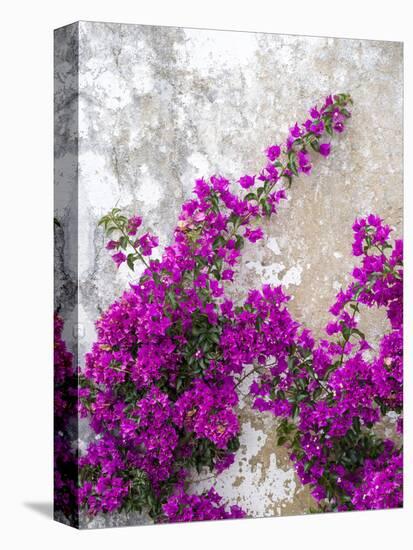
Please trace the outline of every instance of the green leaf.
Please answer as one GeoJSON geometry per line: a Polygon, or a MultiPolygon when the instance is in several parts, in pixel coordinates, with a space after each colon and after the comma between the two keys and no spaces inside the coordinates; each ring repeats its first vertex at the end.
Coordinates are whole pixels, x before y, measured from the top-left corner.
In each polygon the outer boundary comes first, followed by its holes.
{"type": "Polygon", "coordinates": [[[216,257],[214,261],[214,265],[215,265],[218,271],[221,271],[223,266],[223,259],[220,257],[216,257]]]}
{"type": "Polygon", "coordinates": [[[129,254],[127,257],[127,264],[129,268],[133,271],[134,271],[134,267],[135,255],[133,254],[129,254]]]}
{"type": "Polygon", "coordinates": [[[129,244],[129,239],[125,236],[121,236],[119,239],[119,244],[122,249],[126,250],[129,244]]]}
{"type": "Polygon", "coordinates": [[[177,379],[176,386],[176,391],[179,393],[180,390],[183,386],[184,381],[181,377],[177,379]]]}
{"type": "Polygon", "coordinates": [[[112,226],[110,227],[105,226],[107,236],[110,236],[114,231],[118,229],[116,226],[112,226]]]}
{"type": "Polygon", "coordinates": [[[261,203],[262,205],[262,207],[266,216],[270,217],[272,208],[271,209],[271,205],[265,200],[267,199],[262,199],[261,203]]]}
{"type": "Polygon", "coordinates": [[[348,341],[351,335],[351,330],[348,326],[343,324],[341,328],[341,331],[345,340],[348,341]]]}
{"type": "Polygon", "coordinates": [[[235,248],[238,250],[243,248],[244,246],[245,241],[243,237],[240,235],[236,235],[235,240],[236,238],[235,248]]]}
{"type": "Polygon", "coordinates": [[[295,160],[293,160],[289,163],[290,167],[290,168],[294,175],[298,176],[298,173],[297,164],[295,160]]]}
{"type": "Polygon", "coordinates": [[[225,238],[221,235],[220,235],[214,240],[213,247],[215,249],[219,247],[223,246],[227,243],[226,242],[225,238]]]}
{"type": "Polygon", "coordinates": [[[316,152],[319,152],[319,145],[318,141],[310,141],[310,145],[312,149],[316,152]]]}
{"type": "Polygon", "coordinates": [[[291,187],[292,182],[292,178],[291,176],[286,174],[282,174],[282,177],[286,178],[288,181],[288,187],[291,187]]]}
{"type": "Polygon", "coordinates": [[[323,388],[320,386],[316,388],[313,393],[313,399],[314,401],[318,399],[322,394],[323,392],[323,388]]]}
{"type": "Polygon", "coordinates": [[[253,200],[257,200],[257,195],[255,193],[251,192],[247,194],[244,198],[244,200],[248,201],[253,200]]]}
{"type": "Polygon", "coordinates": [[[214,333],[213,333],[209,335],[210,339],[213,343],[214,343],[218,345],[220,343],[220,339],[218,335],[214,333]]]}
{"type": "Polygon", "coordinates": [[[304,468],[304,472],[307,473],[310,469],[312,466],[312,461],[309,461],[305,463],[304,468]]]}
{"type": "Polygon", "coordinates": [[[363,340],[365,340],[365,334],[363,332],[356,328],[354,328],[351,330],[352,334],[356,334],[357,335],[363,340]]]}

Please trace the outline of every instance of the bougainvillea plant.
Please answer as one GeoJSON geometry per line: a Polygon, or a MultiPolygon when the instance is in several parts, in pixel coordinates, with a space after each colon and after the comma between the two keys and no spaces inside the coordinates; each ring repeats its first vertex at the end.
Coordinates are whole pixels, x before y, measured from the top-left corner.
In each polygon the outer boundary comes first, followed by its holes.
{"type": "MultiPolygon", "coordinates": [[[[278,316],[283,309],[284,333],[279,343],[275,364],[269,369],[259,368],[259,377],[251,386],[251,393],[256,396],[253,406],[260,411],[270,411],[280,420],[278,426],[278,444],[287,446],[301,481],[313,487],[313,495],[320,504],[322,510],[372,509],[402,506],[402,449],[389,440],[378,437],[376,427],[386,414],[393,413],[398,416],[397,431],[402,432],[402,388],[403,320],[402,316],[403,276],[402,241],[396,240],[393,247],[390,243],[390,229],[378,216],[370,215],[354,222],[353,255],[362,257],[362,264],[353,270],[351,284],[339,293],[330,311],[334,318],[326,326],[327,339],[322,339],[316,344],[309,331],[298,327],[285,308],[276,307],[278,316]],[[358,327],[363,308],[384,308],[391,328],[380,340],[378,355],[374,353],[364,334],[358,327]]],[[[261,296],[257,296],[252,302],[255,320],[271,325],[260,307],[261,296]]],[[[237,336],[244,339],[241,326],[248,339],[248,326],[236,323],[237,336]]],[[[257,348],[256,357],[267,352],[257,348]]],[[[283,295],[279,302],[289,299],[283,295]]]]}
{"type": "Polygon", "coordinates": [[[76,523],[78,466],[77,451],[71,444],[75,438],[77,423],[77,404],[78,380],[72,354],[68,349],[62,337],[63,321],[56,313],[54,319],[54,498],[55,510],[60,512],[74,524],[76,523]]]}
{"type": "Polygon", "coordinates": [[[110,239],[106,246],[118,268],[126,263],[133,271],[137,261],[144,263],[144,274],[96,321],[97,337],[81,375],[80,414],[88,418],[96,437],[79,460],[81,482],[78,496],[80,504],[91,514],[120,510],[146,512],[156,521],[181,521],[242,517],[246,514],[236,505],[227,506],[213,489],[198,495],[189,490],[192,471],[206,468],[217,475],[232,464],[239,445],[240,425],[237,415],[238,386],[248,375],[252,377],[251,393],[255,410],[272,412],[281,445],[286,445],[301,481],[310,484],[321,509],[354,509],[397,506],[401,504],[401,450],[390,441],[380,439],[374,428],[388,412],[401,413],[402,351],[402,263],[401,240],[392,245],[389,239],[390,229],[375,215],[355,222],[354,254],[362,257],[362,265],[353,271],[354,282],[338,296],[331,310],[335,318],[327,327],[328,338],[315,343],[310,331],[296,323],[287,309],[288,298],[280,287],[263,286],[261,290],[250,290],[244,304],[235,304],[227,297],[246,240],[255,243],[265,236],[259,222],[274,215],[296,176],[312,172],[312,153],[329,156],[333,134],[344,132],[352,99],[346,93],[327,97],[321,108],[313,107],[307,120],[291,127],[286,142],[266,148],[267,163],[259,174],[241,176],[235,186],[222,176],[196,180],[193,197],[183,205],[170,247],[166,247],[160,261],[151,257],[159,239],[143,230],[140,216],[127,217],[116,207],[99,222],[110,239]],[[382,339],[376,356],[357,325],[362,307],[385,307],[392,328],[382,339]]]}

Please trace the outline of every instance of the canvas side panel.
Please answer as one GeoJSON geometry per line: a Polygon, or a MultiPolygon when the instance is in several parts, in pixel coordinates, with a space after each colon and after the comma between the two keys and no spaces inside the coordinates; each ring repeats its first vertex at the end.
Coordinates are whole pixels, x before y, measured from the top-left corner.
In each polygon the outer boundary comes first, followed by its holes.
{"type": "Polygon", "coordinates": [[[54,519],[77,528],[79,523],[76,497],[77,477],[77,446],[78,436],[77,393],[78,383],[76,369],[78,362],[78,341],[81,330],[78,321],[78,93],[79,24],[75,23],[56,30],[54,34],[54,236],[54,427],[54,519]]]}

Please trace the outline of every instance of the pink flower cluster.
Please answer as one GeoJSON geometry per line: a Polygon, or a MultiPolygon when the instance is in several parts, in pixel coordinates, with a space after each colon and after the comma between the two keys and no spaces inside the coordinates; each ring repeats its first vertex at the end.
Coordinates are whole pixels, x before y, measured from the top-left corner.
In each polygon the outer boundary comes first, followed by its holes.
{"type": "Polygon", "coordinates": [[[63,321],[56,313],[54,319],[54,501],[55,511],[61,513],[76,524],[77,518],[76,512],[77,502],[77,457],[73,444],[77,439],[77,385],[78,381],[73,363],[73,355],[68,350],[62,337],[63,321]]]}
{"type": "Polygon", "coordinates": [[[175,404],[174,422],[179,427],[190,433],[194,433],[197,438],[205,438],[213,442],[218,449],[226,449],[230,440],[239,434],[239,422],[234,410],[238,402],[238,398],[234,388],[234,382],[232,377],[222,378],[219,384],[215,383],[208,383],[201,379],[195,379],[190,388],[179,397],[175,404]]]}
{"type": "Polygon", "coordinates": [[[375,459],[366,459],[360,477],[362,480],[355,489],[352,496],[352,504],[356,510],[381,509],[401,507],[403,500],[403,457],[401,449],[395,450],[393,445],[387,441],[381,455],[375,459]]]}
{"type": "Polygon", "coordinates": [[[207,493],[200,495],[191,495],[181,492],[170,497],[164,506],[164,511],[167,519],[171,522],[183,522],[225,519],[235,519],[245,517],[245,513],[236,505],[232,505],[228,511],[221,503],[221,498],[214,489],[210,489],[207,493]]]}
{"type": "Polygon", "coordinates": [[[381,248],[381,270],[377,271],[374,259],[365,260],[353,286],[334,304],[336,318],[328,333],[341,335],[339,343],[323,340],[316,345],[310,333],[293,320],[287,308],[288,298],[279,287],[250,291],[244,306],[235,306],[225,293],[231,283],[246,239],[254,244],[264,236],[258,221],[275,213],[295,175],[310,173],[313,165],[310,150],[328,157],[331,147],[327,136],[343,132],[351,99],[345,93],[327,97],[321,108],[312,107],[308,121],[293,126],[285,143],[267,148],[267,163],[258,175],[243,175],[235,191],[228,180],[220,176],[196,180],[193,198],[183,205],[171,246],[166,247],[160,260],[151,259],[151,251],[159,242],[148,233],[136,237],[143,220],[136,216],[128,219],[116,208],[100,221],[111,238],[107,248],[118,251],[113,258],[118,267],[125,262],[133,270],[135,261],[142,261],[147,268],[141,278],[106,310],[97,323],[97,339],[86,359],[81,392],[81,414],[88,417],[97,437],[80,461],[81,473],[80,503],[91,513],[123,509],[148,512],[157,521],[179,521],[241,517],[242,512],[236,507],[227,512],[214,491],[199,496],[187,493],[193,470],[209,469],[218,473],[231,464],[239,444],[239,425],[236,409],[238,401],[237,385],[253,372],[258,377],[251,388],[257,410],[269,410],[281,419],[285,429],[279,443],[291,446],[291,456],[304,483],[313,483],[323,498],[337,499],[337,491],[351,493],[336,480],[334,488],[330,476],[337,476],[359,489],[362,469],[381,456],[382,443],[370,436],[370,425],[378,420],[377,406],[385,411],[394,410],[400,372],[400,343],[390,335],[383,339],[374,377],[372,364],[362,356],[368,345],[362,337],[354,354],[353,336],[360,335],[355,318],[345,308],[354,303],[386,307],[396,330],[401,330],[397,288],[400,274],[397,244],[390,258],[385,255],[389,246],[382,223],[359,221],[358,242],[381,248]],[[335,444],[348,437],[356,418],[360,418],[360,430],[355,426],[354,445],[356,456],[345,446],[335,463],[330,455],[335,444]],[[346,387],[362,377],[366,378],[367,396],[361,391],[352,398],[346,387]],[[358,276],[367,277],[368,285],[360,285],[358,276]],[[389,382],[388,369],[396,376],[389,382]],[[327,469],[331,474],[325,482],[327,469]]]}
{"type": "MultiPolygon", "coordinates": [[[[362,258],[361,265],[353,270],[353,280],[346,290],[340,291],[330,310],[335,319],[326,326],[326,332],[330,339],[322,339],[316,345],[308,330],[297,331],[297,324],[281,309],[286,318],[285,331],[293,336],[289,339],[280,333],[281,352],[275,354],[270,347],[265,353],[260,345],[256,350],[256,357],[274,358],[276,365],[259,372],[258,380],[251,385],[251,393],[256,396],[253,406],[261,411],[269,411],[281,419],[278,429],[279,443],[287,446],[302,483],[313,485],[313,495],[318,501],[340,510],[402,505],[402,485],[401,450],[390,441],[377,438],[374,428],[388,412],[398,415],[397,429],[401,432],[403,335],[403,272],[402,241],[390,242],[390,228],[377,216],[371,215],[354,223],[353,253],[362,258]],[[385,308],[391,329],[381,339],[377,356],[358,326],[363,306],[370,308],[385,308]],[[392,480],[381,493],[375,485],[387,476],[392,480]]],[[[248,350],[253,353],[251,341],[248,350]]]]}

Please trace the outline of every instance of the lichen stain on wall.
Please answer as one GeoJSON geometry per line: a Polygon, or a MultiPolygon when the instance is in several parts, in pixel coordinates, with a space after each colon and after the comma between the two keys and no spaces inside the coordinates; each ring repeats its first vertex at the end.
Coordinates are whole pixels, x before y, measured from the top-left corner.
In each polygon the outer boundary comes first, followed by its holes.
{"type": "MultiPolygon", "coordinates": [[[[332,91],[350,92],[354,99],[353,117],[345,134],[335,137],[331,156],[324,160],[317,160],[312,176],[300,178],[289,192],[290,200],[264,228],[267,238],[258,246],[246,248],[233,297],[243,299],[248,289],[266,283],[284,285],[293,298],[290,305],[293,315],[320,336],[328,318],[328,308],[341,285],[346,285],[351,267],[351,225],[355,217],[371,212],[379,213],[401,233],[402,201],[402,47],[400,43],[155,27],[81,22],[80,26],[79,197],[81,230],[79,236],[80,319],[85,329],[80,352],[87,352],[95,338],[94,323],[99,315],[137,276],[123,267],[117,273],[109,256],[103,249],[103,234],[97,227],[97,220],[115,205],[143,216],[147,229],[159,235],[162,249],[169,242],[182,202],[190,196],[194,178],[219,173],[235,181],[244,173],[256,173],[265,162],[263,148],[286,138],[288,127],[306,117],[306,109],[332,91]]],[[[276,447],[274,418],[254,415],[246,399],[239,407],[243,427],[242,444],[235,464],[215,480],[193,483],[193,491],[213,484],[228,501],[241,504],[253,516],[302,513],[313,504],[308,491],[299,484],[285,451],[276,447]]],[[[136,518],[115,515],[112,519],[96,518],[89,526],[137,523],[136,518]]],[[[372,312],[366,327],[370,334],[379,334],[384,322],[372,312]]]]}

